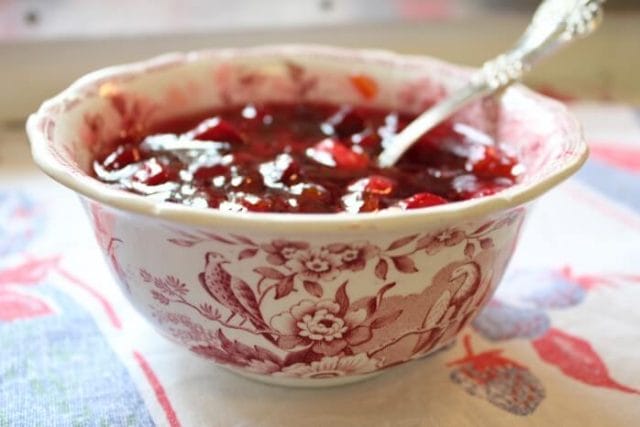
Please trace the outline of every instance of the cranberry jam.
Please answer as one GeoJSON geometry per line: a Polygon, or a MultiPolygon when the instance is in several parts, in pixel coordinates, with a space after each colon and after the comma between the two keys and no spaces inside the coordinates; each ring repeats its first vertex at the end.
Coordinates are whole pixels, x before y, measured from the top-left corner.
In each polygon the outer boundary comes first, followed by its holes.
{"type": "Polygon", "coordinates": [[[370,108],[311,103],[294,104],[271,103],[262,105],[246,105],[215,110],[206,114],[163,123],[144,136],[125,131],[94,163],[96,178],[120,188],[160,200],[228,211],[244,211],[300,213],[373,212],[388,208],[409,209],[420,208],[489,195],[513,185],[522,169],[515,158],[484,133],[461,123],[444,123],[426,135],[392,168],[378,169],[375,161],[385,144],[392,143],[394,135],[414,118],[410,115],[370,108]]]}

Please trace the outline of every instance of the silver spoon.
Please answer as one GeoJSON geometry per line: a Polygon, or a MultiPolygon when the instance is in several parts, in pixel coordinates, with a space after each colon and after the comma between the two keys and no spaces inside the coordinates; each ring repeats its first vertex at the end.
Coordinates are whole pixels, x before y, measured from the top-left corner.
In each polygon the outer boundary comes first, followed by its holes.
{"type": "Polygon", "coordinates": [[[483,64],[482,68],[474,74],[465,86],[455,91],[415,119],[386,145],[378,158],[378,167],[392,167],[400,158],[421,136],[470,102],[499,90],[518,80],[539,61],[575,39],[589,35],[597,28],[602,19],[602,6],[605,0],[545,0],[539,6],[525,32],[512,49],[483,64]]]}

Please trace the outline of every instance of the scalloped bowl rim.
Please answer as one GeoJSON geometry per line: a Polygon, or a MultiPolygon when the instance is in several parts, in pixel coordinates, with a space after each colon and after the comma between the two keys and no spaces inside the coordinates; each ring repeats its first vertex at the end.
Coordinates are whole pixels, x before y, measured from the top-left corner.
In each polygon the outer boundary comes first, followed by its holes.
{"type": "Polygon", "coordinates": [[[534,99],[540,105],[552,107],[565,115],[571,125],[570,137],[576,140],[576,149],[569,155],[551,172],[538,181],[524,184],[517,184],[493,195],[436,206],[405,211],[397,210],[384,210],[372,213],[348,213],[326,214],[227,212],[209,208],[198,208],[172,203],[155,201],[145,197],[110,187],[88,175],[77,175],[52,154],[47,137],[40,123],[66,100],[77,98],[84,92],[110,79],[123,76],[140,75],[155,68],[195,62],[210,56],[231,56],[245,52],[264,54],[281,54],[294,55],[298,52],[325,54],[356,54],[364,57],[398,61],[416,61],[467,72],[471,69],[429,57],[394,53],[382,50],[337,48],[318,45],[278,45],[247,48],[212,49],[181,53],[169,53],[141,61],[99,69],[81,77],[56,96],[44,102],[37,111],[28,118],[26,127],[35,163],[48,175],[63,185],[83,196],[121,210],[188,225],[211,226],[260,227],[273,227],[291,231],[301,230],[321,232],[343,227],[350,229],[372,227],[377,229],[398,228],[400,220],[403,228],[431,222],[440,222],[462,220],[498,212],[524,204],[536,198],[573,174],[583,165],[588,156],[588,147],[583,137],[581,126],[564,105],[518,84],[509,87],[507,91],[516,91],[522,96],[534,99]]]}

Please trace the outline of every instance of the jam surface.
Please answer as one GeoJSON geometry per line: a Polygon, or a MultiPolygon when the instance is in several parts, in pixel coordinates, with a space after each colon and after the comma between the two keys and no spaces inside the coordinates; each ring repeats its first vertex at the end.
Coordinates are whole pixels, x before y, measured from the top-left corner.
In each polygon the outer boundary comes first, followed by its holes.
{"type": "Polygon", "coordinates": [[[215,110],[202,115],[165,122],[145,134],[123,130],[119,139],[112,142],[93,164],[96,178],[119,188],[159,200],[228,211],[245,211],[303,213],[372,212],[390,208],[415,209],[489,195],[513,185],[522,169],[515,158],[484,133],[461,123],[444,123],[427,134],[393,167],[381,169],[376,166],[376,158],[386,144],[392,143],[393,136],[415,117],[409,115],[370,108],[311,103],[293,104],[246,105],[215,110]]]}

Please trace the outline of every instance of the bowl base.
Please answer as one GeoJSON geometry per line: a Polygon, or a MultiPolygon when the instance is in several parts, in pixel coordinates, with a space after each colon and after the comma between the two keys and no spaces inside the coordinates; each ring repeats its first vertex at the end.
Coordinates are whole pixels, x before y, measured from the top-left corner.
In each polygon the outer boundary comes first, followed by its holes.
{"type": "Polygon", "coordinates": [[[270,385],[298,388],[325,388],[345,385],[367,380],[383,374],[384,370],[362,375],[351,375],[332,378],[315,379],[301,378],[291,378],[257,374],[247,372],[227,366],[221,366],[225,369],[233,373],[251,380],[270,385]]]}
{"type": "MultiPolygon", "coordinates": [[[[384,369],[371,373],[360,375],[352,375],[330,378],[315,379],[309,378],[291,378],[257,374],[248,372],[228,366],[218,365],[234,374],[241,376],[248,379],[270,385],[298,388],[326,388],[346,385],[368,380],[381,375],[390,369],[384,369]]],[[[455,336],[453,339],[437,347],[426,353],[420,355],[411,361],[422,360],[442,351],[450,348],[456,343],[455,336]]],[[[412,362],[408,360],[406,363],[412,362]]]]}

